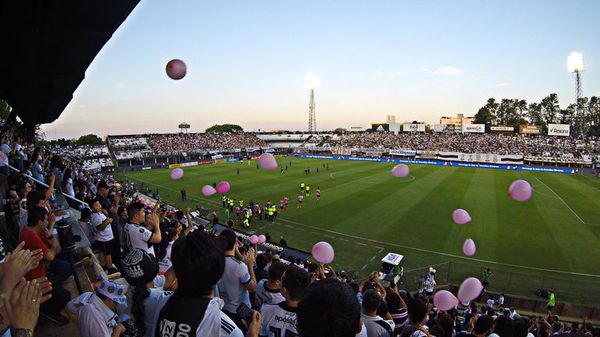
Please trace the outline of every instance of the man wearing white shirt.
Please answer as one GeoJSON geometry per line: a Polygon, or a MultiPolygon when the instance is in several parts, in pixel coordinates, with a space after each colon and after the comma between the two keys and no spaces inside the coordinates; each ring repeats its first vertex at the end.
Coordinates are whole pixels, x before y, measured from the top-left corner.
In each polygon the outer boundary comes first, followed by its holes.
{"type": "Polygon", "coordinates": [[[393,320],[385,320],[381,317],[377,315],[377,310],[382,301],[382,300],[378,292],[374,289],[369,289],[364,294],[362,305],[361,321],[366,327],[368,337],[392,337],[394,336],[393,332],[395,327],[393,320]]]}
{"type": "Polygon", "coordinates": [[[108,218],[103,212],[99,200],[94,200],[89,204],[92,208],[91,225],[96,229],[95,236],[95,241],[100,252],[100,262],[103,267],[110,275],[118,271],[112,266],[112,247],[114,236],[110,225],[112,222],[112,218],[108,218]]]}
{"type": "Polygon", "coordinates": [[[124,228],[124,232],[126,247],[128,251],[138,248],[155,257],[155,253],[152,244],[160,243],[162,238],[160,228],[158,201],[153,209],[151,215],[150,219],[152,223],[148,224],[144,228],[143,224],[145,219],[144,205],[138,202],[134,202],[127,207],[127,211],[129,219],[129,223],[126,224],[124,228]],[[152,230],[148,229],[149,226],[152,230]]]}

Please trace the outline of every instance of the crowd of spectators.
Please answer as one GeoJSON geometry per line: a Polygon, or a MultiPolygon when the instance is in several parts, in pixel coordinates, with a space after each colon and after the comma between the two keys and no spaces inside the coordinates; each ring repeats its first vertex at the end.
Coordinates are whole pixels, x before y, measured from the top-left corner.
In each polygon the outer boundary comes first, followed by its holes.
{"type": "Polygon", "coordinates": [[[311,143],[323,147],[362,148],[375,149],[399,149],[429,151],[440,151],[470,153],[484,153],[504,155],[518,155],[552,157],[557,158],[563,157],[580,158],[584,156],[600,156],[600,141],[588,141],[578,140],[568,137],[528,136],[513,134],[472,134],[450,133],[404,133],[396,134],[389,132],[365,132],[363,133],[348,133],[337,136],[313,136],[311,143]]]}
{"type": "Polygon", "coordinates": [[[213,132],[207,133],[197,133],[157,134],[148,136],[149,144],[156,153],[168,153],[193,152],[197,151],[235,149],[259,147],[264,147],[268,145],[251,133],[237,132],[225,133],[213,132]]]}
{"type": "MultiPolygon", "coordinates": [[[[545,317],[523,318],[512,308],[504,307],[502,302],[470,303],[464,313],[457,310],[439,311],[431,303],[434,290],[426,287],[422,293],[411,294],[392,283],[384,287],[376,270],[361,280],[354,280],[326,265],[297,261],[290,263],[272,251],[265,250],[238,237],[234,231],[226,229],[219,234],[193,222],[189,209],[169,212],[158,203],[151,205],[136,198],[136,187],[132,183],[115,181],[110,175],[88,173],[76,163],[40,148],[17,148],[20,152],[40,164],[35,173],[40,180],[48,183],[49,187],[37,183],[24,174],[2,170],[8,183],[6,211],[9,231],[2,234],[0,274],[1,312],[0,332],[18,337],[32,336],[40,315],[59,325],[71,322],[77,325],[81,337],[130,336],[181,336],[356,337],[454,337],[526,337],[575,336],[600,337],[600,331],[588,324],[565,325],[551,312],[545,317]],[[71,206],[81,210],[79,223],[92,246],[87,249],[73,252],[61,249],[55,225],[57,216],[55,190],[76,197],[85,203],[71,200],[71,206]],[[93,264],[100,269],[92,279],[93,289],[73,297],[64,287],[71,277],[72,270],[66,263],[71,260],[93,264]]],[[[14,154],[11,146],[5,143],[1,150],[14,154]]],[[[17,168],[20,158],[9,158],[17,168]]]]}

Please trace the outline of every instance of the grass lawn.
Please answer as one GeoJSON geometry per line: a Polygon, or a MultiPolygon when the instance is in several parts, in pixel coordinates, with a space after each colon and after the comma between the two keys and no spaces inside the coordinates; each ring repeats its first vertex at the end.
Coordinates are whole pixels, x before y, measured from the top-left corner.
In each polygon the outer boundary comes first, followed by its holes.
{"type": "Polygon", "coordinates": [[[330,242],[336,251],[335,265],[346,270],[364,274],[379,267],[381,258],[389,251],[406,255],[403,264],[406,272],[405,286],[411,288],[425,266],[438,263],[438,279],[458,284],[465,276],[479,276],[483,267],[490,267],[493,272],[490,284],[491,290],[530,296],[539,287],[555,287],[558,300],[592,304],[600,302],[600,180],[589,176],[433,166],[411,165],[411,175],[407,178],[393,178],[390,173],[393,164],[347,161],[279,158],[279,166],[291,165],[286,173],[256,169],[256,162],[218,164],[185,168],[185,176],[176,182],[169,179],[169,170],[152,170],[129,173],[120,177],[157,188],[162,199],[178,207],[194,207],[198,205],[221,211],[220,196],[203,197],[200,192],[202,185],[225,180],[231,183],[230,196],[236,199],[253,200],[263,205],[268,199],[276,202],[287,195],[290,199],[289,210],[279,214],[275,224],[253,221],[249,231],[259,233],[268,232],[276,242],[282,235],[290,246],[309,251],[314,243],[322,240],[330,242]],[[507,196],[508,187],[515,179],[526,179],[534,188],[534,195],[528,202],[518,203],[507,196]],[[453,224],[450,213],[457,208],[464,208],[472,215],[472,222],[465,225],[453,224]],[[462,246],[465,238],[472,238],[477,246],[477,253],[471,259],[462,255],[462,246]],[[296,208],[300,182],[311,185],[311,195],[306,197],[302,208],[296,208]],[[188,202],[181,202],[179,191],[183,188],[187,190],[188,202]],[[314,192],[318,186],[322,192],[321,200],[317,202],[314,192]],[[309,167],[312,172],[307,176],[303,170],[309,167]],[[323,169],[323,164],[329,164],[329,170],[323,169]]]}

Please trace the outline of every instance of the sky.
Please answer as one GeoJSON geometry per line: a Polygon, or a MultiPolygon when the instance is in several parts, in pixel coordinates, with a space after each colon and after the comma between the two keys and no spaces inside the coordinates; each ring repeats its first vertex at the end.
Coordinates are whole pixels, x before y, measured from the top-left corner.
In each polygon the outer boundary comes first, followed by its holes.
{"type": "Polygon", "coordinates": [[[87,70],[85,78],[62,115],[53,123],[42,126],[47,138],[74,138],[90,133],[101,135],[155,132],[177,132],[178,123],[189,122],[192,132],[200,132],[215,124],[229,123],[240,124],[246,131],[307,130],[309,94],[303,83],[307,73],[314,72],[321,83],[315,93],[317,130],[331,130],[338,127],[367,126],[373,122],[383,122],[388,114],[396,115],[398,121],[420,121],[437,124],[440,117],[462,113],[473,116],[488,98],[521,98],[533,103],[554,92],[565,107],[575,99],[574,76],[566,68],[566,58],[573,50],[584,54],[583,96],[600,95],[600,26],[597,15],[600,11],[600,1],[524,0],[386,1],[318,0],[226,0],[219,1],[147,0],[140,3],[103,48],[87,70]],[[176,57],[187,63],[187,75],[180,81],[170,80],[165,74],[165,64],[176,57]]]}

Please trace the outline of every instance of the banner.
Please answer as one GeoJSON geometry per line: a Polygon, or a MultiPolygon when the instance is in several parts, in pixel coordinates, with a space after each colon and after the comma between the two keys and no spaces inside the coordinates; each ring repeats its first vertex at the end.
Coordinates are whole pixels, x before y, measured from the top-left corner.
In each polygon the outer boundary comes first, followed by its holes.
{"type": "Polygon", "coordinates": [[[404,156],[414,156],[416,155],[416,151],[414,150],[389,150],[389,155],[404,156]]]}
{"type": "Polygon", "coordinates": [[[211,161],[213,160],[201,160],[203,161],[198,161],[198,164],[201,165],[206,165],[214,163],[211,161]]]}
{"type": "Polygon", "coordinates": [[[402,131],[405,132],[425,132],[425,124],[418,124],[404,123],[402,127],[402,131]]]}
{"type": "Polygon", "coordinates": [[[467,124],[462,126],[462,132],[465,133],[484,133],[485,131],[485,124],[467,124]]]}
{"type": "Polygon", "coordinates": [[[436,159],[437,157],[437,151],[417,151],[417,156],[422,159],[436,159]]]}
{"type": "Polygon", "coordinates": [[[182,168],[184,166],[181,164],[169,164],[168,167],[170,169],[178,168],[182,168]]]}
{"type": "Polygon", "coordinates": [[[403,159],[397,158],[376,158],[360,157],[338,156],[316,155],[299,155],[298,158],[321,159],[346,160],[359,161],[364,161],[388,163],[396,163],[415,164],[426,165],[458,167],[483,168],[505,170],[528,171],[539,172],[556,173],[575,174],[576,170],[572,168],[544,167],[540,167],[520,165],[492,164],[460,162],[452,162],[436,160],[403,159]]]}
{"type": "Polygon", "coordinates": [[[493,132],[514,132],[514,127],[508,126],[491,126],[490,130],[493,132]]]}
{"type": "MultiPolygon", "coordinates": [[[[433,127],[433,132],[446,132],[451,131],[447,128],[451,125],[443,124],[434,124],[433,127]]],[[[452,124],[452,131],[454,131],[454,128],[452,124]]]]}
{"type": "Polygon", "coordinates": [[[538,126],[532,125],[524,126],[526,125],[521,125],[519,128],[519,133],[522,134],[535,134],[533,135],[541,134],[541,128],[538,126]]]}
{"type": "Polygon", "coordinates": [[[548,135],[551,136],[563,136],[567,137],[570,136],[570,125],[566,124],[548,124],[548,135]]]}
{"type": "Polygon", "coordinates": [[[385,123],[379,124],[381,123],[376,123],[378,124],[372,124],[371,126],[371,130],[374,131],[378,132],[389,131],[389,124],[385,123]]]}

